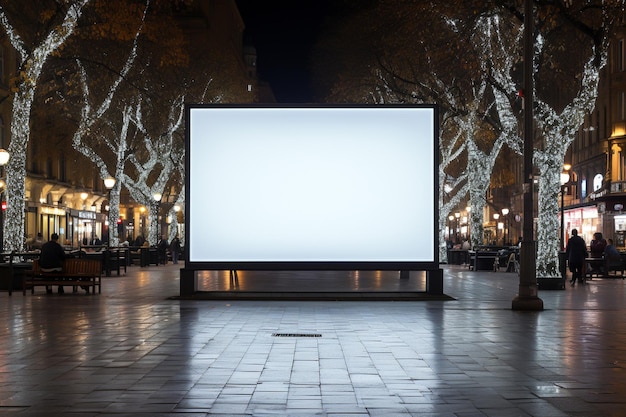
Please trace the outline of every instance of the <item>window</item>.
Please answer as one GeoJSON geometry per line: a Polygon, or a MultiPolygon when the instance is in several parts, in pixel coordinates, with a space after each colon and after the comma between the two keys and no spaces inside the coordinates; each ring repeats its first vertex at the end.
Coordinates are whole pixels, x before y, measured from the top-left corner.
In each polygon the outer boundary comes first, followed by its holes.
{"type": "Polygon", "coordinates": [[[4,45],[0,45],[0,83],[4,84],[5,86],[7,83],[5,77],[5,72],[4,68],[5,66],[4,53],[5,49],[4,45]]]}
{"type": "Polygon", "coordinates": [[[582,199],[586,198],[587,194],[587,181],[585,177],[583,177],[580,184],[581,186],[581,194],[580,198],[582,199]]]}
{"type": "Polygon", "coordinates": [[[594,176],[593,183],[593,190],[594,192],[597,191],[602,188],[603,176],[602,174],[597,174],[594,176]]]}
{"type": "Polygon", "coordinates": [[[59,166],[58,179],[63,182],[66,182],[67,178],[66,177],[66,161],[64,155],[59,156],[59,166]]]}
{"type": "Polygon", "coordinates": [[[45,170],[45,174],[47,178],[53,178],[53,162],[51,157],[48,157],[46,160],[45,170]]]}

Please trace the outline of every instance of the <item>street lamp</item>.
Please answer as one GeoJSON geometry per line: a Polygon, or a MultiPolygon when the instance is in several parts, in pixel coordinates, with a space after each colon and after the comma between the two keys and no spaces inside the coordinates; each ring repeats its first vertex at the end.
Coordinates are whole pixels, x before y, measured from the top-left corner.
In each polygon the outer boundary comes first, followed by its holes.
{"type": "Polygon", "coordinates": [[[107,212],[109,223],[108,228],[107,249],[110,250],[111,232],[111,228],[113,224],[116,224],[116,219],[112,219],[111,212],[112,214],[111,196],[111,192],[114,187],[116,183],[116,179],[112,177],[104,178],[104,184],[108,192],[108,197],[109,207],[108,214],[107,212]]]}
{"type": "Polygon", "coordinates": [[[159,235],[158,224],[158,220],[159,206],[162,198],[162,194],[156,191],[153,195],[154,204],[155,222],[155,240],[156,240],[155,244],[158,243],[159,235]]]}
{"type": "Polygon", "coordinates": [[[570,179],[570,175],[568,171],[570,168],[569,163],[564,166],[564,171],[560,174],[561,194],[561,222],[560,245],[560,250],[565,250],[565,241],[564,237],[565,233],[564,210],[564,198],[570,179]]]}
{"type": "Polygon", "coordinates": [[[7,164],[10,158],[10,156],[9,152],[4,149],[0,148],[0,166],[3,166],[7,164]]]}
{"type": "Polygon", "coordinates": [[[496,244],[497,246],[498,236],[498,220],[500,216],[500,214],[498,213],[494,213],[493,216],[494,219],[496,224],[496,230],[495,234],[496,238],[495,237],[496,244]]]}
{"type": "Polygon", "coordinates": [[[504,208],[500,210],[502,211],[501,212],[504,217],[505,221],[504,233],[503,242],[505,246],[507,241],[508,227],[508,223],[509,223],[508,219],[508,215],[510,211],[508,208],[504,208]]]}
{"type": "Polygon", "coordinates": [[[142,238],[145,238],[146,237],[145,232],[145,224],[146,220],[144,217],[144,213],[146,210],[147,209],[143,206],[142,205],[139,209],[140,213],[140,219],[141,234],[142,238]]]}
{"type": "MultiPolygon", "coordinates": [[[[7,185],[5,182],[0,180],[2,184],[0,186],[3,189],[0,193],[0,202],[2,205],[1,209],[3,213],[0,213],[0,250],[3,250],[4,238],[4,212],[6,208],[6,205],[1,197],[3,197],[5,190],[6,192],[7,185]]],[[[9,152],[4,149],[0,149],[0,167],[5,166],[8,162],[10,158],[9,152]]]]}

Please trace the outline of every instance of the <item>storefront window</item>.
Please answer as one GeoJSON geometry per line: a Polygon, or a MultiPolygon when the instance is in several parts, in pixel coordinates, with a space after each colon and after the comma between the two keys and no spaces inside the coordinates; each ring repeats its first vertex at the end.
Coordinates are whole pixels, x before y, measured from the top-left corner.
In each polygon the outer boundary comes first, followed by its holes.
{"type": "Polygon", "coordinates": [[[615,242],[615,246],[620,247],[626,247],[626,214],[621,215],[617,215],[614,217],[615,229],[615,233],[614,238],[615,242]]]}
{"type": "Polygon", "coordinates": [[[588,245],[591,241],[594,233],[598,231],[599,219],[597,208],[594,206],[590,206],[565,211],[564,216],[564,223],[566,234],[566,240],[568,240],[571,235],[571,230],[575,228],[588,245]]]}
{"type": "Polygon", "coordinates": [[[594,192],[597,191],[602,188],[603,176],[600,174],[596,174],[593,180],[593,190],[594,192]]]}

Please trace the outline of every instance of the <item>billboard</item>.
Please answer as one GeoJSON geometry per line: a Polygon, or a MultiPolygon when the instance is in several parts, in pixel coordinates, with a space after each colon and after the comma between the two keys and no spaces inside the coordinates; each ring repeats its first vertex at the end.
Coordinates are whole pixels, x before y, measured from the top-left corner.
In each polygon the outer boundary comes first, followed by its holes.
{"type": "Polygon", "coordinates": [[[338,106],[188,105],[186,109],[186,227],[187,267],[202,269],[414,269],[438,268],[437,205],[437,109],[433,106],[338,106]]]}

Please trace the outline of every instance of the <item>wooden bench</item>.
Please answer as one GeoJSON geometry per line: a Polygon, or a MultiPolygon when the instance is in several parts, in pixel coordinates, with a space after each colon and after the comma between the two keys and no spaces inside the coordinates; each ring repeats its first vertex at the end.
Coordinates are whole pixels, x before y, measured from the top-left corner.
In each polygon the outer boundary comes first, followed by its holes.
{"type": "Polygon", "coordinates": [[[468,268],[474,271],[485,270],[489,270],[496,271],[499,267],[499,259],[497,251],[469,251],[469,261],[468,268]]]}
{"type": "Polygon", "coordinates": [[[96,259],[74,258],[68,258],[64,260],[63,270],[58,272],[45,272],[41,270],[38,259],[33,260],[33,269],[26,274],[23,292],[25,294],[26,288],[31,288],[31,293],[34,293],[35,286],[50,286],[54,285],[63,286],[73,286],[75,290],[79,286],[89,288],[95,293],[96,287],[101,294],[102,261],[96,259]]]}

